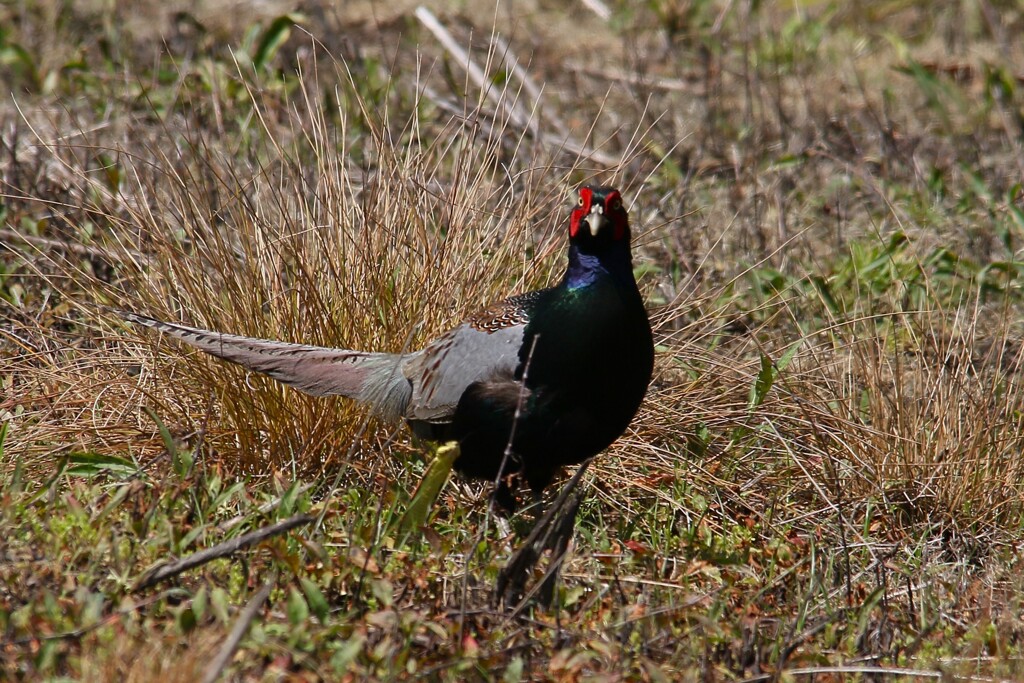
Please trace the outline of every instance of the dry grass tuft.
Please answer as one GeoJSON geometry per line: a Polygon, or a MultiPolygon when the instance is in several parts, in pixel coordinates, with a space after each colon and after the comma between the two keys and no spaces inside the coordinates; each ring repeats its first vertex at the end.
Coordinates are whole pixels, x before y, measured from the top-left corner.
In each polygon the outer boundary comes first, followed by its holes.
{"type": "Polygon", "coordinates": [[[797,11],[765,3],[610,3],[610,21],[599,8],[488,8],[324,7],[254,19],[215,9],[174,14],[152,3],[71,6],[44,1],[0,9],[0,58],[18,95],[0,108],[0,424],[0,523],[0,674],[142,679],[198,673],[260,577],[281,576],[229,676],[430,677],[579,677],[764,679],[798,671],[920,668],[925,674],[1021,677],[1020,579],[1014,570],[1024,512],[1020,319],[1024,313],[1022,166],[1022,12],[1003,3],[810,5],[797,11]],[[402,547],[389,531],[421,469],[408,436],[342,400],[313,399],[122,323],[106,306],[238,334],[349,348],[399,351],[417,347],[491,300],[551,283],[563,267],[565,198],[587,179],[618,184],[630,202],[638,274],[657,332],[655,381],[632,429],[595,463],[558,612],[510,622],[486,603],[489,584],[509,551],[473,490],[450,486],[421,542],[402,547]],[[239,559],[201,568],[159,594],[135,596],[131,581],[153,564],[315,505],[326,512],[315,533],[276,539],[239,559]],[[304,483],[336,482],[333,495],[307,493],[304,483]]]}
{"type": "MultiPolygon", "coordinates": [[[[415,118],[396,128],[361,99],[340,64],[337,87],[349,89],[373,154],[372,171],[356,168],[336,131],[352,125],[343,109],[330,127],[320,112],[300,107],[311,104],[312,91],[298,98],[292,109],[266,112],[261,101],[252,102],[260,123],[244,166],[214,136],[184,120],[155,130],[124,130],[132,149],[105,149],[80,130],[85,142],[49,146],[69,188],[67,203],[77,207],[68,229],[83,236],[99,221],[106,226],[89,241],[93,259],[82,260],[76,252],[38,253],[37,275],[64,299],[64,312],[88,323],[99,351],[75,355],[72,363],[43,353],[35,363],[48,365],[50,373],[32,372],[37,387],[60,393],[52,405],[25,421],[39,430],[18,430],[17,441],[48,459],[52,443],[77,432],[79,449],[119,450],[157,432],[139,408],[151,407],[181,435],[205,432],[219,459],[251,473],[282,466],[312,476],[353,450],[380,450],[379,440],[359,428],[360,412],[340,403],[313,400],[269,381],[205,359],[145,333],[129,330],[99,306],[136,310],[158,318],[245,335],[348,348],[398,351],[419,346],[489,300],[547,283],[559,266],[563,241],[563,201],[577,172],[498,162],[515,133],[503,127],[473,135],[452,119],[428,128],[415,118]],[[83,153],[111,158],[107,175],[89,172],[83,153]],[[176,139],[172,151],[162,141],[176,139]]],[[[418,100],[411,103],[414,112],[429,105],[418,100]]]]}

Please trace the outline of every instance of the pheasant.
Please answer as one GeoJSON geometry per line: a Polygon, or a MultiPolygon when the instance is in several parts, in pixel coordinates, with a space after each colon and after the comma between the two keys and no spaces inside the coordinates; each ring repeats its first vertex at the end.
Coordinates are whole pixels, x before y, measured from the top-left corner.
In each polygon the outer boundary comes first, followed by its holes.
{"type": "Polygon", "coordinates": [[[236,336],[161,321],[136,313],[122,312],[125,319],[160,331],[215,356],[265,374],[314,396],[342,395],[369,405],[384,417],[405,419],[416,435],[433,441],[457,441],[460,449],[453,469],[468,477],[498,482],[494,500],[505,509],[515,509],[512,481],[523,479],[538,497],[564,465],[579,464],[603,450],[624,432],[642,402],[652,374],[654,349],[650,324],[632,270],[629,221],[618,189],[586,185],[578,190],[578,204],[570,213],[568,263],[563,279],[555,286],[515,296],[489,306],[418,351],[402,354],[353,351],[236,336]]]}

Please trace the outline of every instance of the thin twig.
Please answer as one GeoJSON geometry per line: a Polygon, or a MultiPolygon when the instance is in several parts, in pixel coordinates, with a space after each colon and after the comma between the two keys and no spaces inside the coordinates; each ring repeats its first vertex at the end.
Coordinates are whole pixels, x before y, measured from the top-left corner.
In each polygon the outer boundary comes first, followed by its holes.
{"type": "Polygon", "coordinates": [[[527,109],[533,113],[526,122],[530,133],[536,138],[540,136],[540,121],[539,106],[541,98],[541,90],[535,83],[512,50],[508,42],[496,33],[492,38],[503,61],[511,74],[519,80],[529,100],[527,109]]]}
{"type": "Polygon", "coordinates": [[[184,558],[155,567],[144,574],[136,584],[133,590],[138,591],[216,559],[230,555],[241,549],[255,544],[266,539],[286,532],[296,527],[315,521],[316,517],[306,514],[302,514],[245,534],[192,554],[184,558]]]}
{"type": "Polygon", "coordinates": [[[522,417],[522,412],[526,397],[531,393],[527,389],[528,374],[536,346],[541,334],[535,334],[531,341],[530,348],[524,366],[520,382],[520,390],[518,394],[516,408],[514,413],[509,435],[494,483],[495,487],[499,486],[504,475],[509,460],[512,454],[516,428],[522,417]]]}
{"type": "MultiPolygon", "coordinates": [[[[223,532],[229,531],[239,524],[250,518],[250,514],[237,515],[219,524],[217,528],[223,532]]],[[[261,514],[266,514],[271,510],[279,506],[284,497],[283,495],[274,498],[260,505],[255,510],[261,514]]],[[[308,482],[299,486],[295,494],[303,494],[314,488],[315,483],[308,482]]],[[[323,511],[326,511],[327,506],[324,506],[323,511]]]]}
{"type": "Polygon", "coordinates": [[[192,460],[185,478],[190,477],[201,455],[206,436],[210,418],[215,404],[216,394],[211,391],[203,419],[198,430],[196,442],[192,452],[192,460]]]}
{"type": "Polygon", "coordinates": [[[695,85],[700,83],[700,75],[696,73],[686,74],[686,79],[670,78],[637,73],[613,68],[603,68],[599,69],[582,63],[569,63],[566,67],[574,72],[608,81],[613,81],[660,91],[681,92],[695,94],[695,85]]]}
{"type": "Polygon", "coordinates": [[[521,110],[517,102],[504,96],[504,90],[500,91],[491,84],[481,67],[471,60],[467,52],[461,48],[450,33],[430,10],[423,6],[418,6],[414,13],[417,19],[429,30],[445,49],[466,72],[470,79],[483,91],[484,95],[496,105],[505,111],[508,117],[521,129],[530,129],[530,116],[521,110]]]}
{"type": "Polygon", "coordinates": [[[248,630],[260,609],[269,596],[277,578],[270,578],[248,602],[236,621],[227,639],[207,668],[202,679],[202,683],[214,683],[218,680],[237,649],[242,638],[248,630]]]}
{"type": "Polygon", "coordinates": [[[599,18],[604,21],[608,21],[611,17],[612,13],[608,6],[601,0],[582,0],[582,4],[599,18]]]}
{"type": "Polygon", "coordinates": [[[829,674],[864,674],[876,676],[902,676],[939,679],[944,677],[943,672],[894,667],[852,666],[824,666],[787,669],[744,679],[740,683],[753,683],[774,680],[782,674],[789,676],[808,676],[812,679],[818,675],[829,674]]]}
{"type": "Polygon", "coordinates": [[[77,640],[99,629],[114,623],[125,616],[141,610],[151,605],[166,599],[172,591],[163,591],[143,600],[135,601],[129,601],[129,607],[117,610],[88,625],[68,631],[50,634],[33,633],[27,637],[15,639],[0,638],[0,646],[12,645],[19,646],[41,641],[77,640]]]}
{"type": "MultiPolygon", "coordinates": [[[[13,242],[20,242],[39,249],[62,249],[78,255],[96,258],[101,258],[111,262],[117,262],[120,257],[101,247],[91,246],[59,239],[25,234],[15,230],[5,228],[0,230],[0,243],[5,241],[9,244],[13,242]]],[[[133,256],[138,257],[139,253],[134,251],[133,256]]]]}
{"type": "MultiPolygon", "coordinates": [[[[538,139],[544,145],[567,155],[576,157],[581,160],[589,160],[601,165],[612,167],[618,166],[622,161],[621,157],[610,155],[577,142],[566,133],[541,133],[538,139]]],[[[466,126],[478,126],[488,136],[494,137],[498,130],[484,119],[479,116],[467,116],[464,110],[429,86],[423,88],[423,94],[438,108],[450,114],[466,126]]],[[[564,126],[555,126],[561,129],[564,126]]]]}
{"type": "MultiPolygon", "coordinates": [[[[520,379],[520,389],[509,435],[494,484],[494,494],[498,490],[508,462],[511,455],[517,425],[522,417],[523,404],[528,394],[526,387],[529,369],[540,334],[536,334],[532,339],[530,349],[524,364],[523,374],[520,379]]],[[[486,511],[483,524],[478,539],[473,545],[471,550],[465,561],[465,571],[463,575],[461,600],[460,605],[460,623],[459,642],[463,642],[465,623],[465,612],[468,594],[468,588],[469,566],[481,541],[486,535],[488,531],[492,513],[493,504],[489,504],[486,511]]]]}
{"type": "MultiPolygon", "coordinates": [[[[538,108],[539,100],[535,101],[529,113],[524,111],[517,100],[505,96],[505,92],[494,87],[484,72],[457,43],[451,34],[428,8],[421,6],[414,11],[416,17],[435,37],[467,73],[469,77],[484,93],[487,98],[496,104],[519,129],[528,131],[544,145],[577,157],[588,159],[605,166],[618,166],[622,159],[599,151],[576,141],[560,125],[558,134],[542,133],[534,115],[538,108]]],[[[516,75],[529,95],[539,98],[539,89],[528,78],[524,69],[518,66],[518,60],[507,60],[511,72],[516,75]]],[[[499,50],[508,51],[508,47],[498,36],[494,36],[494,41],[499,50]]],[[[456,107],[452,113],[464,121],[468,120],[464,111],[456,107]]],[[[425,94],[444,108],[442,98],[437,98],[426,88],[425,94]]],[[[479,116],[471,116],[472,123],[480,123],[479,116]]]]}

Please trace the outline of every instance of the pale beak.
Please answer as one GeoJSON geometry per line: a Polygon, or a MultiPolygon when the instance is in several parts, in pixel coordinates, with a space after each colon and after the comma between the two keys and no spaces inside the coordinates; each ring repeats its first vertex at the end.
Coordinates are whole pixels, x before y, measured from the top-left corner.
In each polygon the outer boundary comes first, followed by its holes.
{"type": "Polygon", "coordinates": [[[591,212],[586,219],[588,224],[590,232],[593,237],[597,237],[601,230],[608,222],[603,214],[592,211],[591,212]]]}

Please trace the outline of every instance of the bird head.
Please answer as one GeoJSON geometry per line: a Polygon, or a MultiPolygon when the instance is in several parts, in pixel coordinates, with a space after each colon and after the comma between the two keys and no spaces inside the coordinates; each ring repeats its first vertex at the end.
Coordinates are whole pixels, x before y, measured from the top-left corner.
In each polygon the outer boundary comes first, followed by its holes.
{"type": "Polygon", "coordinates": [[[627,213],[618,190],[614,188],[601,186],[584,186],[579,189],[578,203],[570,214],[570,241],[585,253],[593,253],[615,244],[623,244],[628,247],[630,236],[630,231],[627,213]]]}

